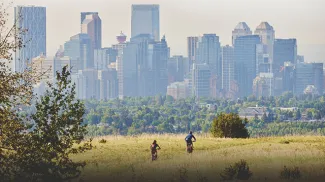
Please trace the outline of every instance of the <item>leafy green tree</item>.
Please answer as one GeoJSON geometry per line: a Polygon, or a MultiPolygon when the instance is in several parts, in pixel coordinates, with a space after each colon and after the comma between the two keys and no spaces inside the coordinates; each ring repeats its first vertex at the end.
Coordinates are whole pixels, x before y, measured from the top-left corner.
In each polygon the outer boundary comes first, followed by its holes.
{"type": "Polygon", "coordinates": [[[21,156],[23,169],[22,171],[23,177],[32,180],[36,179],[44,181],[56,181],[69,180],[78,177],[81,173],[81,168],[85,166],[86,162],[75,162],[69,157],[73,154],[80,153],[91,149],[92,147],[90,143],[91,141],[81,144],[86,133],[86,126],[82,124],[85,111],[84,105],[80,100],[76,99],[75,85],[71,83],[69,71],[67,65],[62,69],[62,73],[56,72],[56,83],[54,84],[47,83],[49,88],[36,104],[36,113],[32,115],[32,119],[35,123],[32,131],[27,136],[28,140],[26,141],[27,145],[16,152],[21,156]]]}
{"type": "Polygon", "coordinates": [[[216,137],[235,138],[248,138],[249,136],[248,130],[246,128],[246,124],[248,123],[247,119],[242,120],[239,116],[238,114],[232,113],[228,114],[220,113],[217,118],[214,119],[210,130],[213,136],[216,137]]]}

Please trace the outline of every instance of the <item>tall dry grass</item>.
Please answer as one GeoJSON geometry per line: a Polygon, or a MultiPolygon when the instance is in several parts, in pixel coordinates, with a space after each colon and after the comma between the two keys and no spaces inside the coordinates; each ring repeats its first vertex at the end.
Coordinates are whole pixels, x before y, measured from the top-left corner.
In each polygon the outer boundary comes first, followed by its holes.
{"type": "Polygon", "coordinates": [[[227,166],[242,159],[247,161],[253,174],[251,181],[279,181],[280,170],[285,166],[291,167],[296,166],[301,170],[303,181],[316,181],[325,177],[325,137],[316,136],[284,137],[276,137],[245,139],[233,139],[213,138],[208,135],[198,135],[193,154],[187,154],[185,150],[185,143],[184,139],[186,135],[174,135],[168,134],[154,135],[145,134],[137,136],[108,136],[95,138],[93,142],[95,149],[86,153],[74,156],[74,160],[87,160],[87,165],[83,171],[82,179],[88,181],[177,181],[220,181],[219,173],[227,166]],[[153,140],[157,140],[162,149],[158,153],[158,161],[151,162],[149,146],[153,140]],[[106,143],[98,143],[102,139],[108,140],[106,143]]]}

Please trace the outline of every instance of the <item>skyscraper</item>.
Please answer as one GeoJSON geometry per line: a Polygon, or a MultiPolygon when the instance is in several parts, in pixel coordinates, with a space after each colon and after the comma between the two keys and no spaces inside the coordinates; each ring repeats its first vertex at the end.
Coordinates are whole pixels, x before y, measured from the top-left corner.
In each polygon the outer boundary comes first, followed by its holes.
{"type": "Polygon", "coordinates": [[[210,97],[210,82],[211,74],[209,66],[205,63],[203,64],[193,64],[192,75],[192,95],[198,98],[203,97],[210,97]]]}
{"type": "Polygon", "coordinates": [[[79,66],[77,67],[82,70],[88,68],[93,68],[94,66],[94,51],[91,44],[91,40],[88,34],[78,34],[76,35],[71,37],[69,41],[67,41],[64,45],[64,54],[65,56],[69,56],[72,60],[78,60],[79,66]]]}
{"type": "Polygon", "coordinates": [[[267,22],[261,22],[261,24],[257,27],[255,31],[255,35],[259,35],[261,40],[261,43],[264,45],[266,45],[265,48],[264,52],[269,55],[270,62],[272,65],[273,61],[273,49],[275,37],[275,32],[272,26],[267,22]]]}
{"type": "Polygon", "coordinates": [[[298,63],[297,62],[297,43],[296,39],[275,39],[274,46],[274,62],[273,67],[274,73],[278,74],[285,62],[290,62],[294,64],[298,63]]]}
{"type": "Polygon", "coordinates": [[[30,64],[33,58],[38,56],[42,53],[45,57],[46,53],[46,7],[28,6],[18,6],[14,8],[15,18],[17,24],[17,30],[20,29],[27,30],[26,34],[19,34],[23,41],[24,47],[20,49],[15,52],[15,72],[22,72],[26,67],[29,62],[30,64]]]}
{"type": "Polygon", "coordinates": [[[159,5],[132,5],[131,29],[131,37],[134,37],[141,34],[150,34],[156,42],[160,40],[160,24],[159,5]]]}
{"type": "Polygon", "coordinates": [[[101,20],[97,12],[82,12],[81,15],[81,33],[85,33],[88,34],[92,41],[92,45],[94,49],[100,49],[102,46],[102,33],[101,20]]]}
{"type": "Polygon", "coordinates": [[[205,63],[210,67],[212,75],[213,74],[217,74],[215,75],[221,76],[221,63],[220,46],[219,37],[214,34],[204,34],[199,40],[198,44],[198,48],[196,58],[196,63],[199,64],[205,63]]]}
{"type": "Polygon", "coordinates": [[[232,32],[232,45],[236,44],[235,43],[236,38],[237,38],[241,36],[252,35],[252,32],[248,26],[245,22],[242,22],[238,23],[234,30],[232,32]]]}
{"type": "Polygon", "coordinates": [[[260,37],[257,35],[247,35],[249,36],[244,36],[238,37],[235,41],[234,51],[235,57],[235,79],[237,82],[239,89],[239,93],[240,97],[243,97],[251,95],[252,93],[253,80],[255,79],[256,75],[256,50],[258,44],[260,44],[260,37]]]}
{"type": "Polygon", "coordinates": [[[298,63],[296,66],[296,70],[295,89],[294,91],[296,95],[298,95],[303,94],[308,85],[313,85],[317,90],[319,94],[322,94],[324,85],[323,84],[323,75],[324,77],[323,68],[323,63],[298,63]]]}
{"type": "Polygon", "coordinates": [[[192,69],[192,64],[195,63],[196,56],[197,52],[197,45],[199,38],[200,37],[187,37],[187,46],[188,56],[189,62],[189,66],[188,70],[192,69]]]}
{"type": "Polygon", "coordinates": [[[222,89],[227,92],[228,91],[230,90],[231,83],[234,79],[234,48],[231,46],[227,45],[223,47],[222,48],[222,89]]]}

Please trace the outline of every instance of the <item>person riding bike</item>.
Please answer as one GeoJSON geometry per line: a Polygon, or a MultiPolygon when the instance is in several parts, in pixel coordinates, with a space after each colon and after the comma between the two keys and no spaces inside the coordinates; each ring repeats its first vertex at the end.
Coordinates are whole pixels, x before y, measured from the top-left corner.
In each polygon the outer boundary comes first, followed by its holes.
{"type": "Polygon", "coordinates": [[[194,138],[194,143],[196,140],[195,136],[194,136],[192,131],[188,132],[190,133],[185,137],[185,140],[187,144],[187,147],[189,145],[193,146],[192,138],[194,138]]]}
{"type": "Polygon", "coordinates": [[[160,150],[161,149],[159,145],[158,145],[156,140],[154,140],[150,147],[152,156],[156,158],[154,159],[153,157],[152,160],[155,160],[157,157],[157,150],[160,150]]]}

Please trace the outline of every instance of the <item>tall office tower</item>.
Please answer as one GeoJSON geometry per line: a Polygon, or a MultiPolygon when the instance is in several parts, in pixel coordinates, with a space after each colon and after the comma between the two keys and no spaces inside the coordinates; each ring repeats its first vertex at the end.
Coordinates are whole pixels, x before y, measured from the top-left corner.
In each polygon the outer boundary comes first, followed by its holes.
{"type": "Polygon", "coordinates": [[[250,35],[248,36],[244,36],[238,37],[235,41],[234,51],[235,59],[235,79],[238,85],[239,89],[239,96],[242,97],[248,96],[252,94],[252,90],[253,82],[256,76],[256,48],[259,43],[260,45],[260,37],[257,35],[250,35]]]}
{"type": "Polygon", "coordinates": [[[296,39],[275,39],[274,46],[274,60],[273,69],[275,74],[278,75],[281,68],[284,64],[286,62],[290,62],[294,64],[298,63],[297,62],[297,43],[296,39]]]}
{"type": "Polygon", "coordinates": [[[196,63],[198,64],[207,63],[211,70],[212,75],[213,74],[217,74],[215,75],[221,76],[221,63],[220,46],[219,37],[214,34],[204,34],[199,40],[198,44],[198,48],[196,58],[196,63]]]}
{"type": "Polygon", "coordinates": [[[88,68],[93,68],[94,66],[94,51],[91,44],[91,40],[88,34],[78,34],[76,35],[71,37],[69,41],[67,41],[64,45],[64,55],[69,57],[73,60],[77,60],[78,62],[78,68],[81,70],[88,68]]]}
{"type": "Polygon", "coordinates": [[[83,70],[79,70],[77,74],[72,75],[71,78],[72,82],[76,84],[76,94],[78,99],[99,99],[100,92],[99,85],[98,75],[98,71],[94,69],[85,69],[83,70]]]}
{"type": "Polygon", "coordinates": [[[105,100],[110,99],[117,98],[118,94],[118,82],[116,69],[108,69],[106,70],[100,70],[98,71],[98,75],[100,91],[99,99],[101,100],[105,100]]]}
{"type": "Polygon", "coordinates": [[[232,32],[232,45],[236,44],[235,43],[236,38],[237,38],[241,36],[252,35],[252,32],[248,26],[245,22],[242,22],[238,23],[234,30],[232,32]]]}
{"type": "Polygon", "coordinates": [[[20,49],[15,52],[15,63],[14,67],[16,72],[21,72],[25,70],[28,64],[32,62],[32,58],[39,56],[41,54],[46,55],[46,7],[28,6],[18,6],[14,8],[16,26],[17,30],[20,29],[27,30],[26,34],[21,34],[19,35],[23,42],[24,47],[20,49]]]}
{"type": "Polygon", "coordinates": [[[108,69],[108,65],[113,62],[116,62],[117,54],[118,56],[118,51],[115,49],[108,47],[110,48],[106,48],[96,49],[94,51],[94,68],[98,70],[106,70],[108,69]]]}
{"type": "Polygon", "coordinates": [[[188,84],[185,82],[175,82],[171,84],[167,87],[167,95],[172,96],[175,100],[180,99],[184,99],[188,97],[189,95],[189,91],[188,84]]]}
{"type": "MultiPolygon", "coordinates": [[[[154,88],[153,95],[159,95],[157,94],[166,95],[167,91],[168,81],[168,74],[167,65],[169,50],[165,37],[164,35],[160,42],[154,42],[152,51],[153,53],[151,62],[148,63],[152,65],[152,68],[149,68],[150,72],[151,70],[153,74],[154,88]]],[[[149,54],[150,56],[151,48],[152,46],[149,44],[149,54]]]]}
{"type": "Polygon", "coordinates": [[[160,24],[159,5],[132,5],[131,29],[131,37],[134,37],[141,34],[150,34],[155,41],[159,41],[160,39],[160,24]]]}
{"type": "Polygon", "coordinates": [[[255,33],[255,35],[259,35],[261,40],[261,42],[263,45],[267,45],[265,47],[264,53],[269,55],[269,57],[271,65],[272,67],[273,61],[273,49],[275,37],[275,32],[272,26],[267,22],[263,22],[256,28],[255,33]]]}
{"type": "Polygon", "coordinates": [[[261,73],[254,79],[253,86],[253,96],[254,94],[257,98],[260,97],[268,97],[272,96],[273,92],[272,90],[273,88],[274,80],[273,82],[274,76],[273,78],[273,73],[261,73]]]}
{"type": "Polygon", "coordinates": [[[193,66],[191,65],[194,63],[195,63],[197,51],[197,46],[199,39],[199,37],[187,37],[187,47],[189,63],[189,69],[187,70],[191,70],[193,66]]]}
{"type": "Polygon", "coordinates": [[[203,64],[193,64],[192,75],[192,96],[195,96],[196,98],[205,97],[210,97],[210,86],[211,72],[209,66],[205,63],[203,64]]]}
{"type": "Polygon", "coordinates": [[[302,63],[306,60],[304,60],[304,56],[302,55],[297,55],[297,63],[302,63]]]}
{"type": "Polygon", "coordinates": [[[297,95],[303,94],[305,89],[308,87],[306,86],[312,85],[316,88],[319,94],[323,94],[323,89],[324,85],[323,80],[324,73],[323,72],[323,63],[299,63],[296,65],[296,69],[295,90],[294,89],[295,93],[297,95]]]}
{"type": "Polygon", "coordinates": [[[185,70],[187,67],[186,62],[188,61],[182,56],[174,56],[168,59],[168,72],[169,82],[167,83],[179,82],[184,81],[185,70]]]}
{"type": "Polygon", "coordinates": [[[296,77],[295,72],[295,67],[293,63],[291,62],[285,62],[282,71],[282,91],[285,92],[290,92],[294,93],[294,89],[295,77],[296,77]]]}
{"type": "Polygon", "coordinates": [[[81,24],[81,33],[83,33],[88,34],[91,39],[93,48],[96,49],[100,49],[102,46],[102,31],[101,20],[98,14],[99,13],[91,13],[85,14],[87,13],[81,13],[81,17],[83,20],[81,24]]]}
{"type": "Polygon", "coordinates": [[[230,91],[231,83],[234,79],[234,47],[227,45],[222,47],[222,89],[226,92],[230,91]]]}

